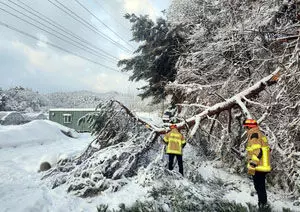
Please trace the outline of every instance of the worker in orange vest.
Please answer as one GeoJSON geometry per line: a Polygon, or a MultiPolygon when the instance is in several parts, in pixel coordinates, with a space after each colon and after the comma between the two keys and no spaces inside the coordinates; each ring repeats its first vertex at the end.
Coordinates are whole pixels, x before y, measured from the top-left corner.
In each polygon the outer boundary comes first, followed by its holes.
{"type": "Polygon", "coordinates": [[[265,182],[266,174],[271,171],[270,158],[270,149],[267,138],[263,134],[258,127],[256,120],[252,119],[246,119],[243,124],[247,132],[247,139],[248,141],[246,151],[247,149],[247,164],[248,174],[252,175],[255,189],[257,191],[258,199],[258,203],[259,209],[263,210],[269,208],[269,206],[267,203],[267,195],[265,186],[265,182]]]}
{"type": "Polygon", "coordinates": [[[166,152],[169,156],[169,162],[168,166],[169,170],[173,170],[173,166],[175,155],[177,158],[179,168],[179,172],[183,175],[183,165],[182,154],[182,150],[186,144],[186,142],[183,135],[179,132],[177,127],[176,124],[171,124],[170,127],[171,131],[166,134],[163,139],[167,146],[166,151],[166,152]]]}

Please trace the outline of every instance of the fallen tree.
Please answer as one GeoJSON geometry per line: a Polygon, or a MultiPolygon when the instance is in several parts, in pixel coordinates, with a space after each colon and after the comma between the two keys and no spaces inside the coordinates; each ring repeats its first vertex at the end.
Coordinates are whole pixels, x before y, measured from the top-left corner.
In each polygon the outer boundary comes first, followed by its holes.
{"type": "MultiPolygon", "coordinates": [[[[192,48],[187,48],[187,53],[182,55],[177,62],[177,75],[174,83],[169,84],[170,89],[177,100],[183,100],[177,104],[191,109],[185,114],[181,114],[184,121],[178,123],[179,129],[188,128],[190,144],[202,150],[204,154],[222,162],[240,174],[244,171],[245,165],[242,160],[245,149],[245,139],[241,123],[244,118],[251,117],[258,119],[261,128],[268,137],[272,150],[272,162],[273,170],[268,181],[274,185],[275,189],[280,188],[290,192],[290,196],[298,196],[300,176],[299,169],[300,146],[299,107],[299,93],[300,87],[299,76],[299,38],[290,42],[287,46],[279,45],[276,38],[282,34],[276,31],[282,25],[281,14],[274,18],[274,11],[265,8],[273,8],[274,1],[264,2],[264,8],[260,11],[260,4],[249,1],[223,1],[217,5],[211,5],[198,17],[199,11],[192,17],[197,21],[190,23],[194,30],[189,43],[192,48]],[[259,19],[248,25],[249,29],[245,29],[244,24],[238,20],[248,21],[252,11],[259,11],[259,19]],[[214,13],[224,9],[222,16],[214,19],[210,19],[214,13]],[[236,11],[241,10],[251,5],[252,10],[237,14],[236,11]],[[261,25],[260,20],[269,20],[261,25]],[[274,22],[274,26],[270,26],[270,21],[274,22]],[[227,19],[231,20],[229,25],[227,19]]],[[[126,178],[136,176],[141,167],[149,167],[150,162],[158,160],[161,147],[157,141],[160,135],[169,130],[144,121],[135,116],[126,106],[116,101],[111,101],[105,104],[101,104],[95,113],[88,115],[83,119],[91,124],[92,133],[97,136],[90,144],[84,153],[77,157],[62,161],[44,177],[51,176],[53,188],[64,184],[68,186],[68,191],[83,197],[96,195],[106,190],[116,191],[126,183],[126,178]],[[107,150],[112,153],[107,154],[107,150]]],[[[291,19],[286,19],[286,32],[297,29],[297,24],[290,24],[291,19]]],[[[160,172],[166,169],[155,166],[160,172]]],[[[279,10],[277,14],[283,13],[279,10]]]]}
{"type": "MultiPolygon", "coordinates": [[[[278,81],[278,77],[280,73],[280,70],[278,69],[271,74],[267,76],[246,90],[243,91],[239,93],[227,100],[223,102],[218,103],[210,107],[207,107],[204,111],[197,115],[187,119],[185,122],[178,123],[177,125],[179,129],[183,128],[188,124],[189,126],[193,126],[193,130],[191,132],[190,136],[193,136],[198,128],[200,123],[201,119],[206,119],[210,116],[211,117],[220,113],[224,111],[227,111],[234,107],[238,105],[241,109],[245,115],[245,116],[250,118],[252,116],[251,115],[243,103],[245,101],[246,101],[251,98],[258,95],[261,92],[268,86],[270,86],[274,84],[278,81]]],[[[155,131],[160,132],[165,132],[165,129],[157,129],[152,127],[155,131]]]]}
{"type": "MultiPolygon", "coordinates": [[[[125,177],[131,177],[137,174],[140,167],[145,167],[158,156],[159,148],[159,142],[157,142],[160,134],[168,131],[168,128],[159,128],[150,123],[145,122],[136,116],[123,104],[115,100],[100,104],[96,109],[94,113],[88,114],[81,119],[80,122],[88,122],[93,130],[92,133],[96,135],[95,139],[89,144],[87,148],[79,157],[71,158],[59,161],[56,167],[44,176],[44,178],[55,176],[52,188],[54,188],[65,183],[69,184],[68,191],[82,197],[94,196],[108,189],[115,191],[121,186],[127,184],[120,178],[125,177]],[[146,152],[157,152],[150,156],[146,152]],[[109,155],[103,153],[108,151],[112,153],[109,155]]],[[[274,76],[279,72],[277,71],[266,77],[254,86],[223,103],[218,104],[187,120],[187,122],[190,126],[194,125],[194,130],[191,132],[193,136],[199,126],[198,120],[211,115],[217,114],[229,109],[236,104],[239,104],[237,99],[244,96],[245,98],[258,93],[262,91],[265,86],[269,86],[275,83],[274,76]]],[[[185,127],[186,123],[182,122],[177,125],[182,128],[185,127]]]]}

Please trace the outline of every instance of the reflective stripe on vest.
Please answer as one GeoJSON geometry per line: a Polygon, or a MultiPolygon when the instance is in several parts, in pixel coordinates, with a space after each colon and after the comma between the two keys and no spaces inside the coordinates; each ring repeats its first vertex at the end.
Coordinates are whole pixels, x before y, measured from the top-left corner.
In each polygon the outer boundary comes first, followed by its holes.
{"type": "Polygon", "coordinates": [[[263,147],[262,148],[262,166],[263,168],[264,166],[265,170],[270,171],[271,169],[270,164],[270,160],[269,156],[270,154],[270,148],[267,146],[263,147]]]}
{"type": "Polygon", "coordinates": [[[259,158],[255,155],[253,154],[251,158],[252,161],[254,161],[258,162],[259,160],[259,158]]]}
{"type": "MultiPolygon", "coordinates": [[[[258,166],[255,167],[256,172],[257,171],[264,172],[270,172],[271,170],[269,154],[270,156],[270,148],[267,146],[261,148],[262,150],[262,157],[260,161],[258,166]]],[[[249,162],[248,165],[249,167],[249,162]]]]}
{"type": "Polygon", "coordinates": [[[246,150],[249,151],[253,151],[257,149],[260,149],[261,147],[261,145],[259,144],[254,144],[252,145],[247,147],[246,150]]]}

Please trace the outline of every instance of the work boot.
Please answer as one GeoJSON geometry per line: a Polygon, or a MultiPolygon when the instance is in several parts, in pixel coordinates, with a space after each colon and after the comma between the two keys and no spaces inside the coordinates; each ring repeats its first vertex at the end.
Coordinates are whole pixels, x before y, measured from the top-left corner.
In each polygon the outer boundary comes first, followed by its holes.
{"type": "Polygon", "coordinates": [[[267,203],[264,204],[260,203],[258,205],[259,209],[257,210],[260,212],[271,212],[271,208],[269,204],[267,203]]]}

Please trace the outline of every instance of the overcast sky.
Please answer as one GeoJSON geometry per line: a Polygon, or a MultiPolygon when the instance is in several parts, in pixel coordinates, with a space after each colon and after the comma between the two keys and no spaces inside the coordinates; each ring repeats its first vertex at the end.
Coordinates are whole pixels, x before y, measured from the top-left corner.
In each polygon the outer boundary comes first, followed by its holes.
{"type": "Polygon", "coordinates": [[[130,42],[131,35],[129,22],[123,18],[124,13],[147,14],[154,19],[162,15],[161,11],[168,8],[171,0],[0,0],[0,88],[5,89],[16,86],[22,86],[43,93],[62,91],[69,91],[86,90],[98,92],[116,91],[134,93],[136,89],[144,84],[127,81],[129,74],[120,72],[116,64],[117,59],[128,57],[136,47],[135,43],[130,42]]]}

